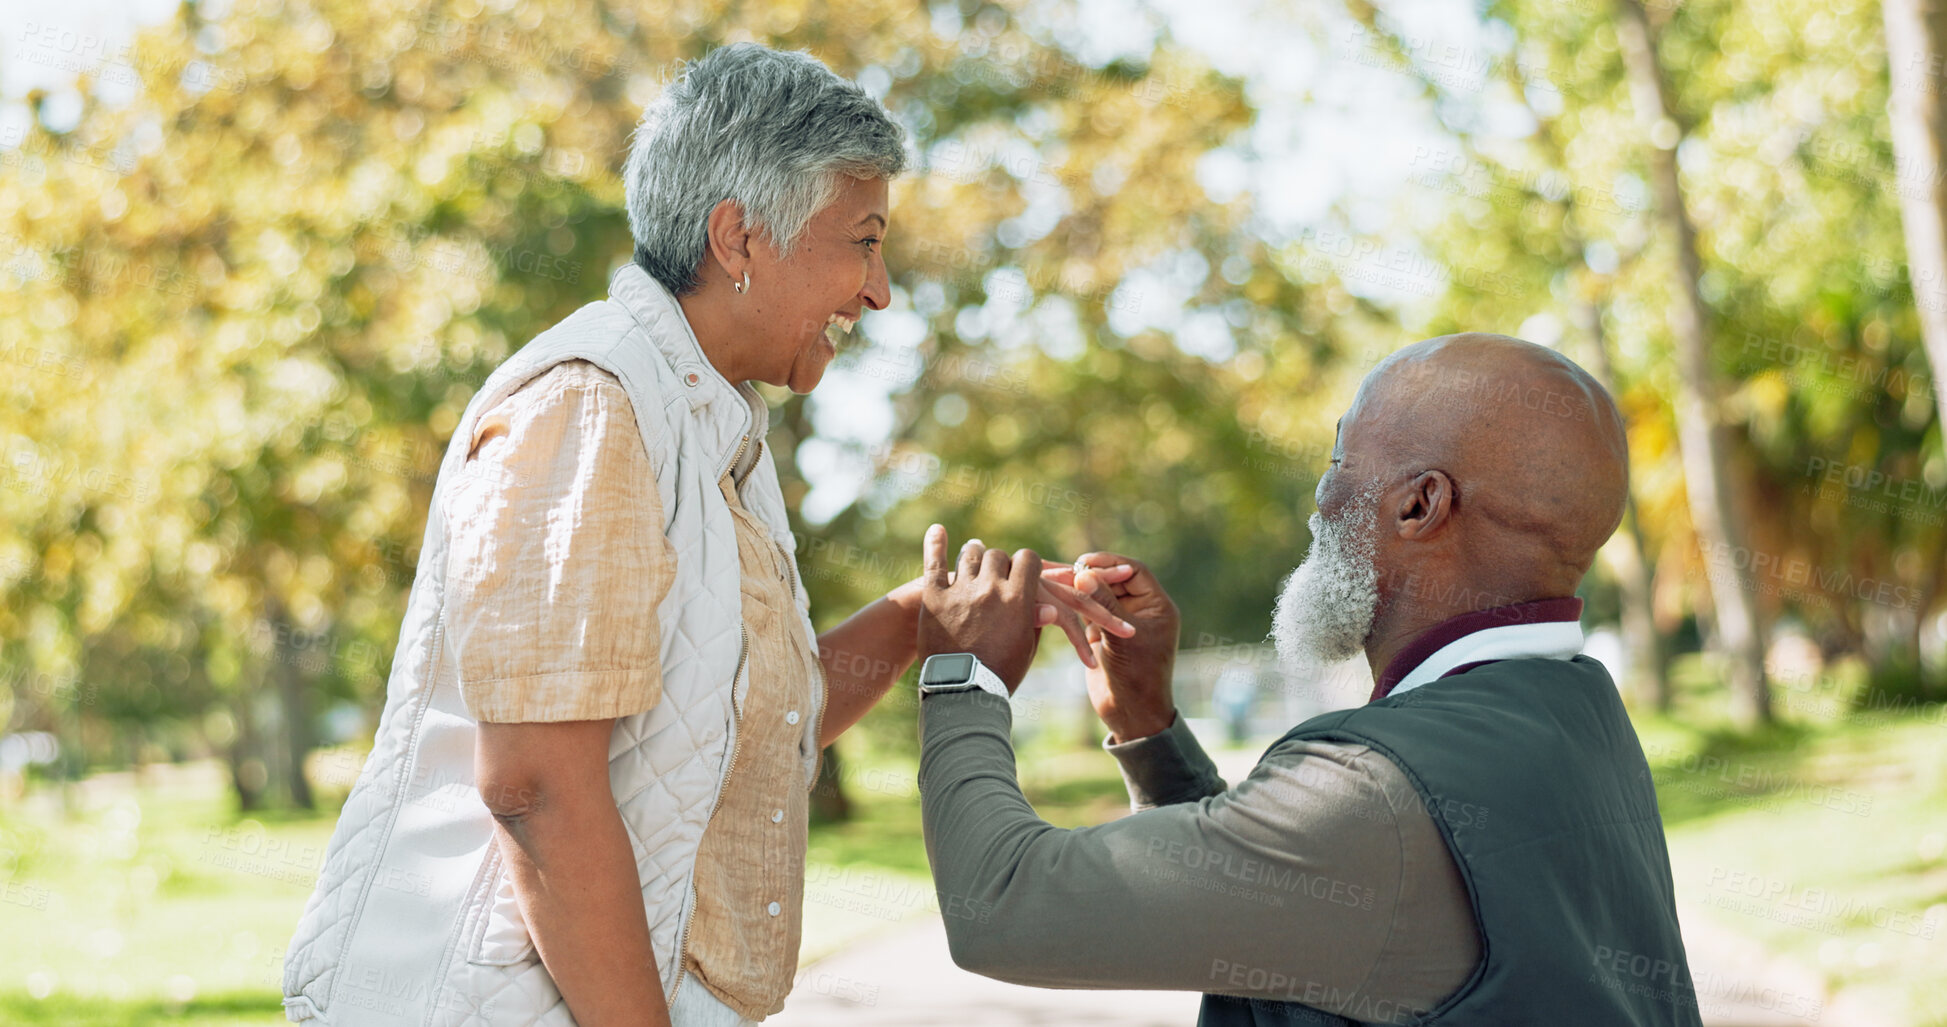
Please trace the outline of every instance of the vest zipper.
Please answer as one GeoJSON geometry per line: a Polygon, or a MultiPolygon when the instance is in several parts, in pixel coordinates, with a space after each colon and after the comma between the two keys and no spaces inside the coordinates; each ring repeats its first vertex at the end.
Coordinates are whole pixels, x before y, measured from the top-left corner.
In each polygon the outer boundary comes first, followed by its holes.
{"type": "Polygon", "coordinates": [[[741,479],[736,472],[743,453],[750,443],[751,434],[747,432],[740,437],[738,446],[724,472],[731,476],[733,489],[739,489],[740,496],[741,479]]]}
{"type": "MultiPolygon", "coordinates": [[[[705,822],[705,836],[721,802],[722,795],[735,771],[735,760],[741,745],[741,732],[737,731],[735,725],[741,714],[736,702],[736,681],[743,675],[749,654],[750,646],[747,624],[740,626],[741,644],[739,659],[731,684],[731,697],[733,709],[732,746],[726,770],[705,822]]],[[[689,900],[690,916],[686,919],[675,955],[678,964],[675,984],[670,993],[669,1002],[673,1004],[687,973],[687,955],[688,941],[696,913],[696,887],[694,864],[692,868],[689,900]]],[[[700,854],[702,840],[699,836],[698,849],[700,854]]]]}

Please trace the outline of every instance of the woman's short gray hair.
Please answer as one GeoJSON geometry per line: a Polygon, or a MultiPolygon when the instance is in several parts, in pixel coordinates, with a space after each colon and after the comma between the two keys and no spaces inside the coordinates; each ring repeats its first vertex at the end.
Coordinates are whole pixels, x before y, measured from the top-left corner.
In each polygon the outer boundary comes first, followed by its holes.
{"type": "Polygon", "coordinates": [[[861,178],[892,178],[904,170],[903,131],[859,85],[840,77],[809,53],[777,51],[751,42],[722,47],[687,65],[683,74],[649,105],[635,133],[624,173],[626,203],[638,263],[673,293],[680,296],[698,287],[697,273],[706,249],[707,218],[724,198],[738,203],[753,226],[766,232],[781,255],[789,255],[811,218],[837,195],[839,173],[861,178]]]}

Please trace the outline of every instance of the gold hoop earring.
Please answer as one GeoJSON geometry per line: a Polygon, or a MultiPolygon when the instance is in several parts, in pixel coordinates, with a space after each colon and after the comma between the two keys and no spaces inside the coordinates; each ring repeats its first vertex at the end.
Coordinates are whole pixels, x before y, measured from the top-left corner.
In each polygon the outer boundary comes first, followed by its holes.
{"type": "Polygon", "coordinates": [[[733,282],[733,289],[740,295],[747,293],[750,286],[750,280],[748,271],[743,273],[742,282],[733,282]]]}

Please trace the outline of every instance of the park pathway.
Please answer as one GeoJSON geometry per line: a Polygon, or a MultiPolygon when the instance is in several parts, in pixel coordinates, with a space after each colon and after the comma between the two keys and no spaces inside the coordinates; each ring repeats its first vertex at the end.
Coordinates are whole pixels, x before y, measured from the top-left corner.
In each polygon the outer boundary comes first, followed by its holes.
{"type": "MultiPolygon", "coordinates": [[[[804,968],[783,1012],[765,1021],[766,1027],[1120,1027],[1191,1027],[1197,1020],[1199,995],[1184,992],[1047,990],[1015,986],[965,972],[952,964],[940,916],[929,912],[804,968]]],[[[1839,1027],[1859,1020],[1839,1018],[1815,983],[1792,968],[1769,965],[1762,952],[1737,937],[1704,928],[1687,936],[1706,1027],[1839,1027]]]]}

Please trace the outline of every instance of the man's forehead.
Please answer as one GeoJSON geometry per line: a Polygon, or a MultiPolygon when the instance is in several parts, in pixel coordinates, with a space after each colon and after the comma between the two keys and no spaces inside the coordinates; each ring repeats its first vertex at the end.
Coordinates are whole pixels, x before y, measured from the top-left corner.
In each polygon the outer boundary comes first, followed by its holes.
{"type": "Polygon", "coordinates": [[[1335,433],[1342,442],[1350,435],[1358,435],[1362,427],[1377,415],[1382,415],[1385,405],[1386,377],[1392,363],[1390,358],[1367,374],[1356,391],[1349,405],[1340,417],[1335,427],[1335,433]]]}

